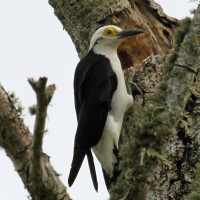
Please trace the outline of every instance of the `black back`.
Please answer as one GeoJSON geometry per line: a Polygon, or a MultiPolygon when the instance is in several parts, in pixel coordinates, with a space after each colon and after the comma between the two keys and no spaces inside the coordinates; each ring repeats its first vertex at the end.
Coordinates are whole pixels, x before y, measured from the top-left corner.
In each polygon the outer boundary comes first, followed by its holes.
{"type": "Polygon", "coordinates": [[[113,94],[117,87],[117,78],[115,73],[113,71],[109,59],[102,55],[96,54],[91,49],[86,56],[81,60],[77,66],[75,73],[74,82],[74,89],[75,105],[78,123],[78,125],[75,138],[74,153],[72,164],[69,177],[68,182],[71,187],[77,175],[86,154],[89,155],[88,161],[90,168],[91,174],[95,189],[97,190],[98,187],[96,178],[96,174],[94,166],[93,159],[91,159],[91,153],[87,154],[91,147],[97,145],[102,135],[108,113],[111,107],[111,102],[113,94]]]}

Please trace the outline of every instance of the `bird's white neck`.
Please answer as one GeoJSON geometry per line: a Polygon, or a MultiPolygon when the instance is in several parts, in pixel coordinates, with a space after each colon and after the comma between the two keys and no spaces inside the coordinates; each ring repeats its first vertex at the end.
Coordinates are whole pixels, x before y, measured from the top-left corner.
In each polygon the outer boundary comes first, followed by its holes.
{"type": "Polygon", "coordinates": [[[93,49],[94,53],[103,55],[109,59],[110,60],[116,59],[119,60],[117,53],[117,45],[107,46],[99,44],[98,44],[94,46],[93,49]]]}

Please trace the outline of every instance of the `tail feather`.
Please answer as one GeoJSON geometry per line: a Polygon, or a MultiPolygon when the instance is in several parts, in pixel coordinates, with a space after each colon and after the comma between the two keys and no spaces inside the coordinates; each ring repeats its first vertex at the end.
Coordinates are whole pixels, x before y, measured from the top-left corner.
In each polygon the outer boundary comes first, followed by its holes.
{"type": "Polygon", "coordinates": [[[93,183],[95,189],[98,193],[98,183],[97,179],[96,172],[94,164],[93,156],[91,150],[88,150],[87,154],[88,162],[90,170],[90,172],[93,183]]]}
{"type": "Polygon", "coordinates": [[[109,190],[111,188],[112,182],[109,176],[105,171],[102,167],[102,169],[104,178],[107,190],[109,190]]]}
{"type": "Polygon", "coordinates": [[[74,154],[71,167],[68,179],[68,182],[69,186],[73,186],[72,185],[74,182],[76,178],[82,164],[85,156],[86,154],[86,153],[80,150],[78,149],[80,148],[76,148],[74,152],[74,154]]]}
{"type": "Polygon", "coordinates": [[[113,184],[114,186],[116,182],[119,175],[120,175],[121,171],[119,170],[114,172],[113,176],[111,179],[109,176],[103,168],[102,169],[103,173],[106,186],[107,190],[111,190],[110,189],[113,184]]]}

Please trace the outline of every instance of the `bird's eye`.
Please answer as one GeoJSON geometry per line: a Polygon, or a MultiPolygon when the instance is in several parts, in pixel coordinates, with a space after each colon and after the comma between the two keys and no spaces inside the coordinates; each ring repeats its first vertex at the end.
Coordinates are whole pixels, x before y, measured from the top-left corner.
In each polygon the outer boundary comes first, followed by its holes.
{"type": "Polygon", "coordinates": [[[107,32],[107,35],[111,35],[112,33],[112,31],[111,30],[107,30],[106,34],[107,32]]]}
{"type": "Polygon", "coordinates": [[[112,27],[109,27],[105,29],[103,33],[104,36],[114,36],[116,34],[116,30],[112,27]]]}

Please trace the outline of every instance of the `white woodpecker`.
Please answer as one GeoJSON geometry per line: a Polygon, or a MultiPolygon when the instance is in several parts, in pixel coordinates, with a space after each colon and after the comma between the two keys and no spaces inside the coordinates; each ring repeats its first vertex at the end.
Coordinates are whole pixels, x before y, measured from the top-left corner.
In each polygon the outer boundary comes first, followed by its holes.
{"type": "Polygon", "coordinates": [[[91,38],[89,52],[78,64],[75,72],[74,81],[74,87],[75,105],[78,123],[75,139],[74,148],[74,153],[68,181],[70,187],[72,185],[78,173],[84,159],[85,155],[87,155],[89,166],[94,187],[98,191],[98,185],[91,148],[92,150],[101,164],[102,167],[107,188],[110,188],[111,184],[115,183],[116,179],[119,174],[118,165],[118,142],[125,112],[133,105],[133,97],[127,93],[127,91],[121,65],[117,52],[117,47],[126,37],[142,33],[142,31],[134,30],[123,30],[116,26],[110,25],[98,29],[91,38]]]}

